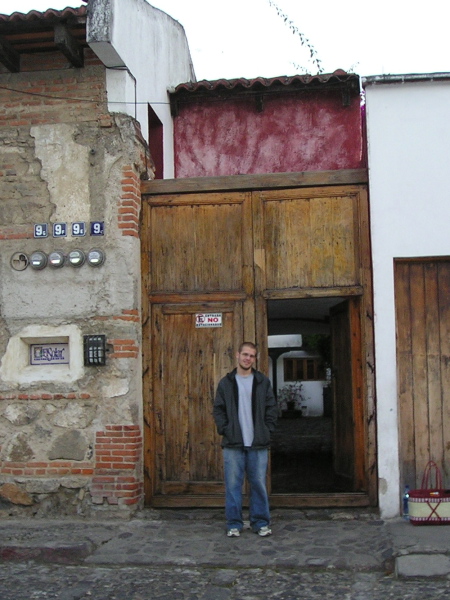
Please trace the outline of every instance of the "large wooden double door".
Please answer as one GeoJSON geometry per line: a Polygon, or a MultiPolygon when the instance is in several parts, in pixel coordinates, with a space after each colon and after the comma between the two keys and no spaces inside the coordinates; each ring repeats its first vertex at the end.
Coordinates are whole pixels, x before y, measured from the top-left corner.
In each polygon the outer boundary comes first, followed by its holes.
{"type": "MultiPolygon", "coordinates": [[[[170,183],[160,193],[144,195],[142,224],[143,255],[144,317],[145,476],[147,502],[155,506],[217,506],[223,504],[223,478],[220,443],[212,417],[212,403],[218,380],[234,367],[236,347],[244,340],[256,341],[260,350],[258,368],[267,373],[267,300],[332,296],[357,299],[358,316],[353,318],[361,351],[365,330],[364,312],[370,296],[370,269],[366,236],[367,208],[365,187],[354,185],[263,190],[172,193],[170,183]]],[[[357,474],[368,473],[367,434],[364,423],[369,403],[364,390],[359,396],[358,422],[353,424],[349,463],[357,474]],[[359,448],[354,440],[362,440],[359,448]]],[[[370,496],[370,481],[363,477],[356,500],[347,499],[347,503],[367,503],[370,496]]],[[[358,355],[359,381],[364,381],[363,357],[358,355]]],[[[355,399],[350,393],[346,404],[353,406],[355,399]]],[[[296,498],[290,498],[286,505],[296,505],[296,498]]]]}

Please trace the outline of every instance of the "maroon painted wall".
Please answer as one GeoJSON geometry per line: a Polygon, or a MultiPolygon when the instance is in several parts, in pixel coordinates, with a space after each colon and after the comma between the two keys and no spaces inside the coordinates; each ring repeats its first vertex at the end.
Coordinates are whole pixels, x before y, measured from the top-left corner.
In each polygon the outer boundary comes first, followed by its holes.
{"type": "Polygon", "coordinates": [[[176,178],[203,176],[269,173],[362,168],[366,166],[363,151],[362,117],[359,94],[354,92],[350,97],[350,106],[344,106],[340,90],[326,88],[313,91],[264,95],[263,110],[258,112],[255,97],[243,95],[221,99],[217,96],[189,98],[185,104],[182,100],[178,106],[179,113],[174,120],[175,160],[176,178]]]}

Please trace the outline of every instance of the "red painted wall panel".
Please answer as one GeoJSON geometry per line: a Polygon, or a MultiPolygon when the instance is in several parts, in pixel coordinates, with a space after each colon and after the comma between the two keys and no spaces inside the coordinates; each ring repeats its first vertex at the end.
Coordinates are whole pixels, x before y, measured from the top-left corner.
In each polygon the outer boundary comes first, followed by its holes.
{"type": "Polygon", "coordinates": [[[265,95],[262,113],[257,111],[255,98],[251,96],[221,99],[216,97],[192,99],[186,104],[180,103],[179,114],[175,119],[175,172],[177,178],[204,176],[210,176],[361,168],[366,166],[363,151],[361,106],[358,93],[351,95],[350,106],[343,106],[342,95],[339,90],[319,90],[321,91],[265,95]]]}

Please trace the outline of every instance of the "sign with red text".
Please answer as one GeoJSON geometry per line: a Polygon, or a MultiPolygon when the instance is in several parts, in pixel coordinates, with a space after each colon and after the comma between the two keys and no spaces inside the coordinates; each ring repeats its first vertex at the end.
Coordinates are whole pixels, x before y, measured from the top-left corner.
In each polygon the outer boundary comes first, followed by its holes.
{"type": "Polygon", "coordinates": [[[196,328],[222,327],[222,313],[197,313],[195,316],[195,324],[196,328]]]}

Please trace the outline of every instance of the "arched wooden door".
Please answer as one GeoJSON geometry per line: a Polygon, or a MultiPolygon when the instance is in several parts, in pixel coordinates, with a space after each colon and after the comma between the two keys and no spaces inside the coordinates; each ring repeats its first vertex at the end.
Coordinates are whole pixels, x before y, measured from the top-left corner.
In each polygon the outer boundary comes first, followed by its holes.
{"type": "MultiPolygon", "coordinates": [[[[170,193],[144,196],[143,211],[144,355],[146,369],[144,379],[146,438],[145,474],[147,499],[153,506],[223,506],[223,480],[220,445],[211,414],[213,397],[219,379],[234,367],[236,347],[244,340],[257,341],[260,352],[259,369],[268,372],[266,303],[268,299],[334,296],[357,296],[363,315],[370,297],[370,274],[364,254],[369,251],[362,233],[362,223],[367,217],[366,193],[362,186],[331,186],[327,188],[190,193],[170,193]]],[[[368,474],[368,460],[364,426],[368,404],[367,384],[359,399],[354,440],[360,440],[364,447],[351,449],[358,473],[368,474]]],[[[358,487],[365,492],[344,502],[329,499],[332,504],[368,504],[370,482],[366,480],[358,487]]],[[[277,505],[301,505],[299,498],[279,498],[277,505]]],[[[359,365],[366,364],[359,346],[359,365]]]]}

